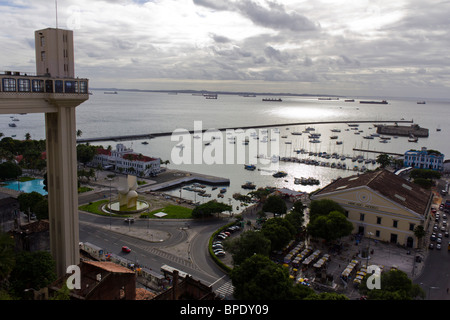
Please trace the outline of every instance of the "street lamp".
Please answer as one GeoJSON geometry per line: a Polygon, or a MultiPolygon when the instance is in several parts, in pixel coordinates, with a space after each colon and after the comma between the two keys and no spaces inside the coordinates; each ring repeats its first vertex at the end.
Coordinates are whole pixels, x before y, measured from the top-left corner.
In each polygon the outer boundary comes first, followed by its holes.
{"type": "Polygon", "coordinates": [[[112,178],[108,178],[108,179],[110,183],[110,189],[109,204],[109,214],[110,220],[109,218],[110,225],[110,229],[112,228],[111,225],[111,208],[112,210],[111,205],[111,196],[112,198],[111,191],[112,193],[111,188],[112,178]]]}
{"type": "Polygon", "coordinates": [[[367,251],[367,260],[366,267],[368,267],[369,263],[370,246],[370,239],[371,239],[370,237],[374,235],[373,234],[372,232],[367,232],[368,236],[369,236],[369,239],[367,251]]]}

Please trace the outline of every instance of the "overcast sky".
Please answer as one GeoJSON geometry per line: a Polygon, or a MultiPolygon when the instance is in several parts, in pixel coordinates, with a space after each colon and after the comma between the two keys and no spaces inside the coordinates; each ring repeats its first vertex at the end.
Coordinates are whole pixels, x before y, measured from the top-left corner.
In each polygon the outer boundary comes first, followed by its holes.
{"type": "MultiPolygon", "coordinates": [[[[450,1],[426,0],[212,0],[110,0],[58,0],[58,27],[74,30],[75,54],[75,71],[77,76],[89,78],[91,87],[105,87],[151,89],[192,89],[303,93],[358,96],[399,96],[431,98],[450,98],[450,1]]],[[[1,33],[0,70],[35,72],[34,31],[56,25],[54,0],[12,0],[0,2],[1,33]]]]}

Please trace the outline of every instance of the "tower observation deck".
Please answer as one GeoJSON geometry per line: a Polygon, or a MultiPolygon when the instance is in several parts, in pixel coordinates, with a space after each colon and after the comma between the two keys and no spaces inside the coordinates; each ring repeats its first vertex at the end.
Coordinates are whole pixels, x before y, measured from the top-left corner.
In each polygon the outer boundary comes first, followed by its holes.
{"type": "Polygon", "coordinates": [[[89,98],[88,85],[88,79],[75,78],[74,73],[73,32],[69,30],[49,28],[35,31],[36,57],[36,75],[30,75],[14,71],[5,71],[0,74],[0,114],[35,113],[45,113],[45,121],[47,165],[48,193],[51,253],[56,261],[56,271],[59,276],[65,274],[68,265],[79,265],[79,234],[78,211],[77,174],[76,141],[76,119],[75,108],[89,98]]]}

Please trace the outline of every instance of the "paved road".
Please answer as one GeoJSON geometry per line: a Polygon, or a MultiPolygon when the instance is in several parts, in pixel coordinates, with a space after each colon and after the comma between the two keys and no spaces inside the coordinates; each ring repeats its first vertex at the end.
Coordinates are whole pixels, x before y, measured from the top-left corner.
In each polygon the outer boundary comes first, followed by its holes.
{"type": "Polygon", "coordinates": [[[214,220],[206,222],[160,220],[142,220],[138,219],[132,224],[126,224],[122,218],[113,218],[80,212],[80,241],[92,243],[102,248],[107,252],[114,253],[124,257],[133,262],[159,272],[162,265],[167,264],[190,274],[196,279],[208,285],[214,284],[213,289],[219,288],[229,280],[225,273],[212,261],[207,250],[207,245],[211,234],[228,221],[224,220],[214,220]],[[133,250],[128,254],[121,252],[121,247],[125,245],[133,250]]]}

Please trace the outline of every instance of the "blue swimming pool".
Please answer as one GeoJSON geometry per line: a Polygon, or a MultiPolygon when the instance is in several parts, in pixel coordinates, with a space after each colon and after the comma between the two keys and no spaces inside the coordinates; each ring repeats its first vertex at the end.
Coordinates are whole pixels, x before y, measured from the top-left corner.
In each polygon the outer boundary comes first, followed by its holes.
{"type": "Polygon", "coordinates": [[[24,182],[13,181],[7,182],[2,186],[9,189],[10,189],[22,191],[26,193],[30,193],[34,191],[39,193],[43,195],[47,195],[47,193],[44,189],[44,186],[43,179],[34,179],[36,180],[32,180],[24,182]]]}

